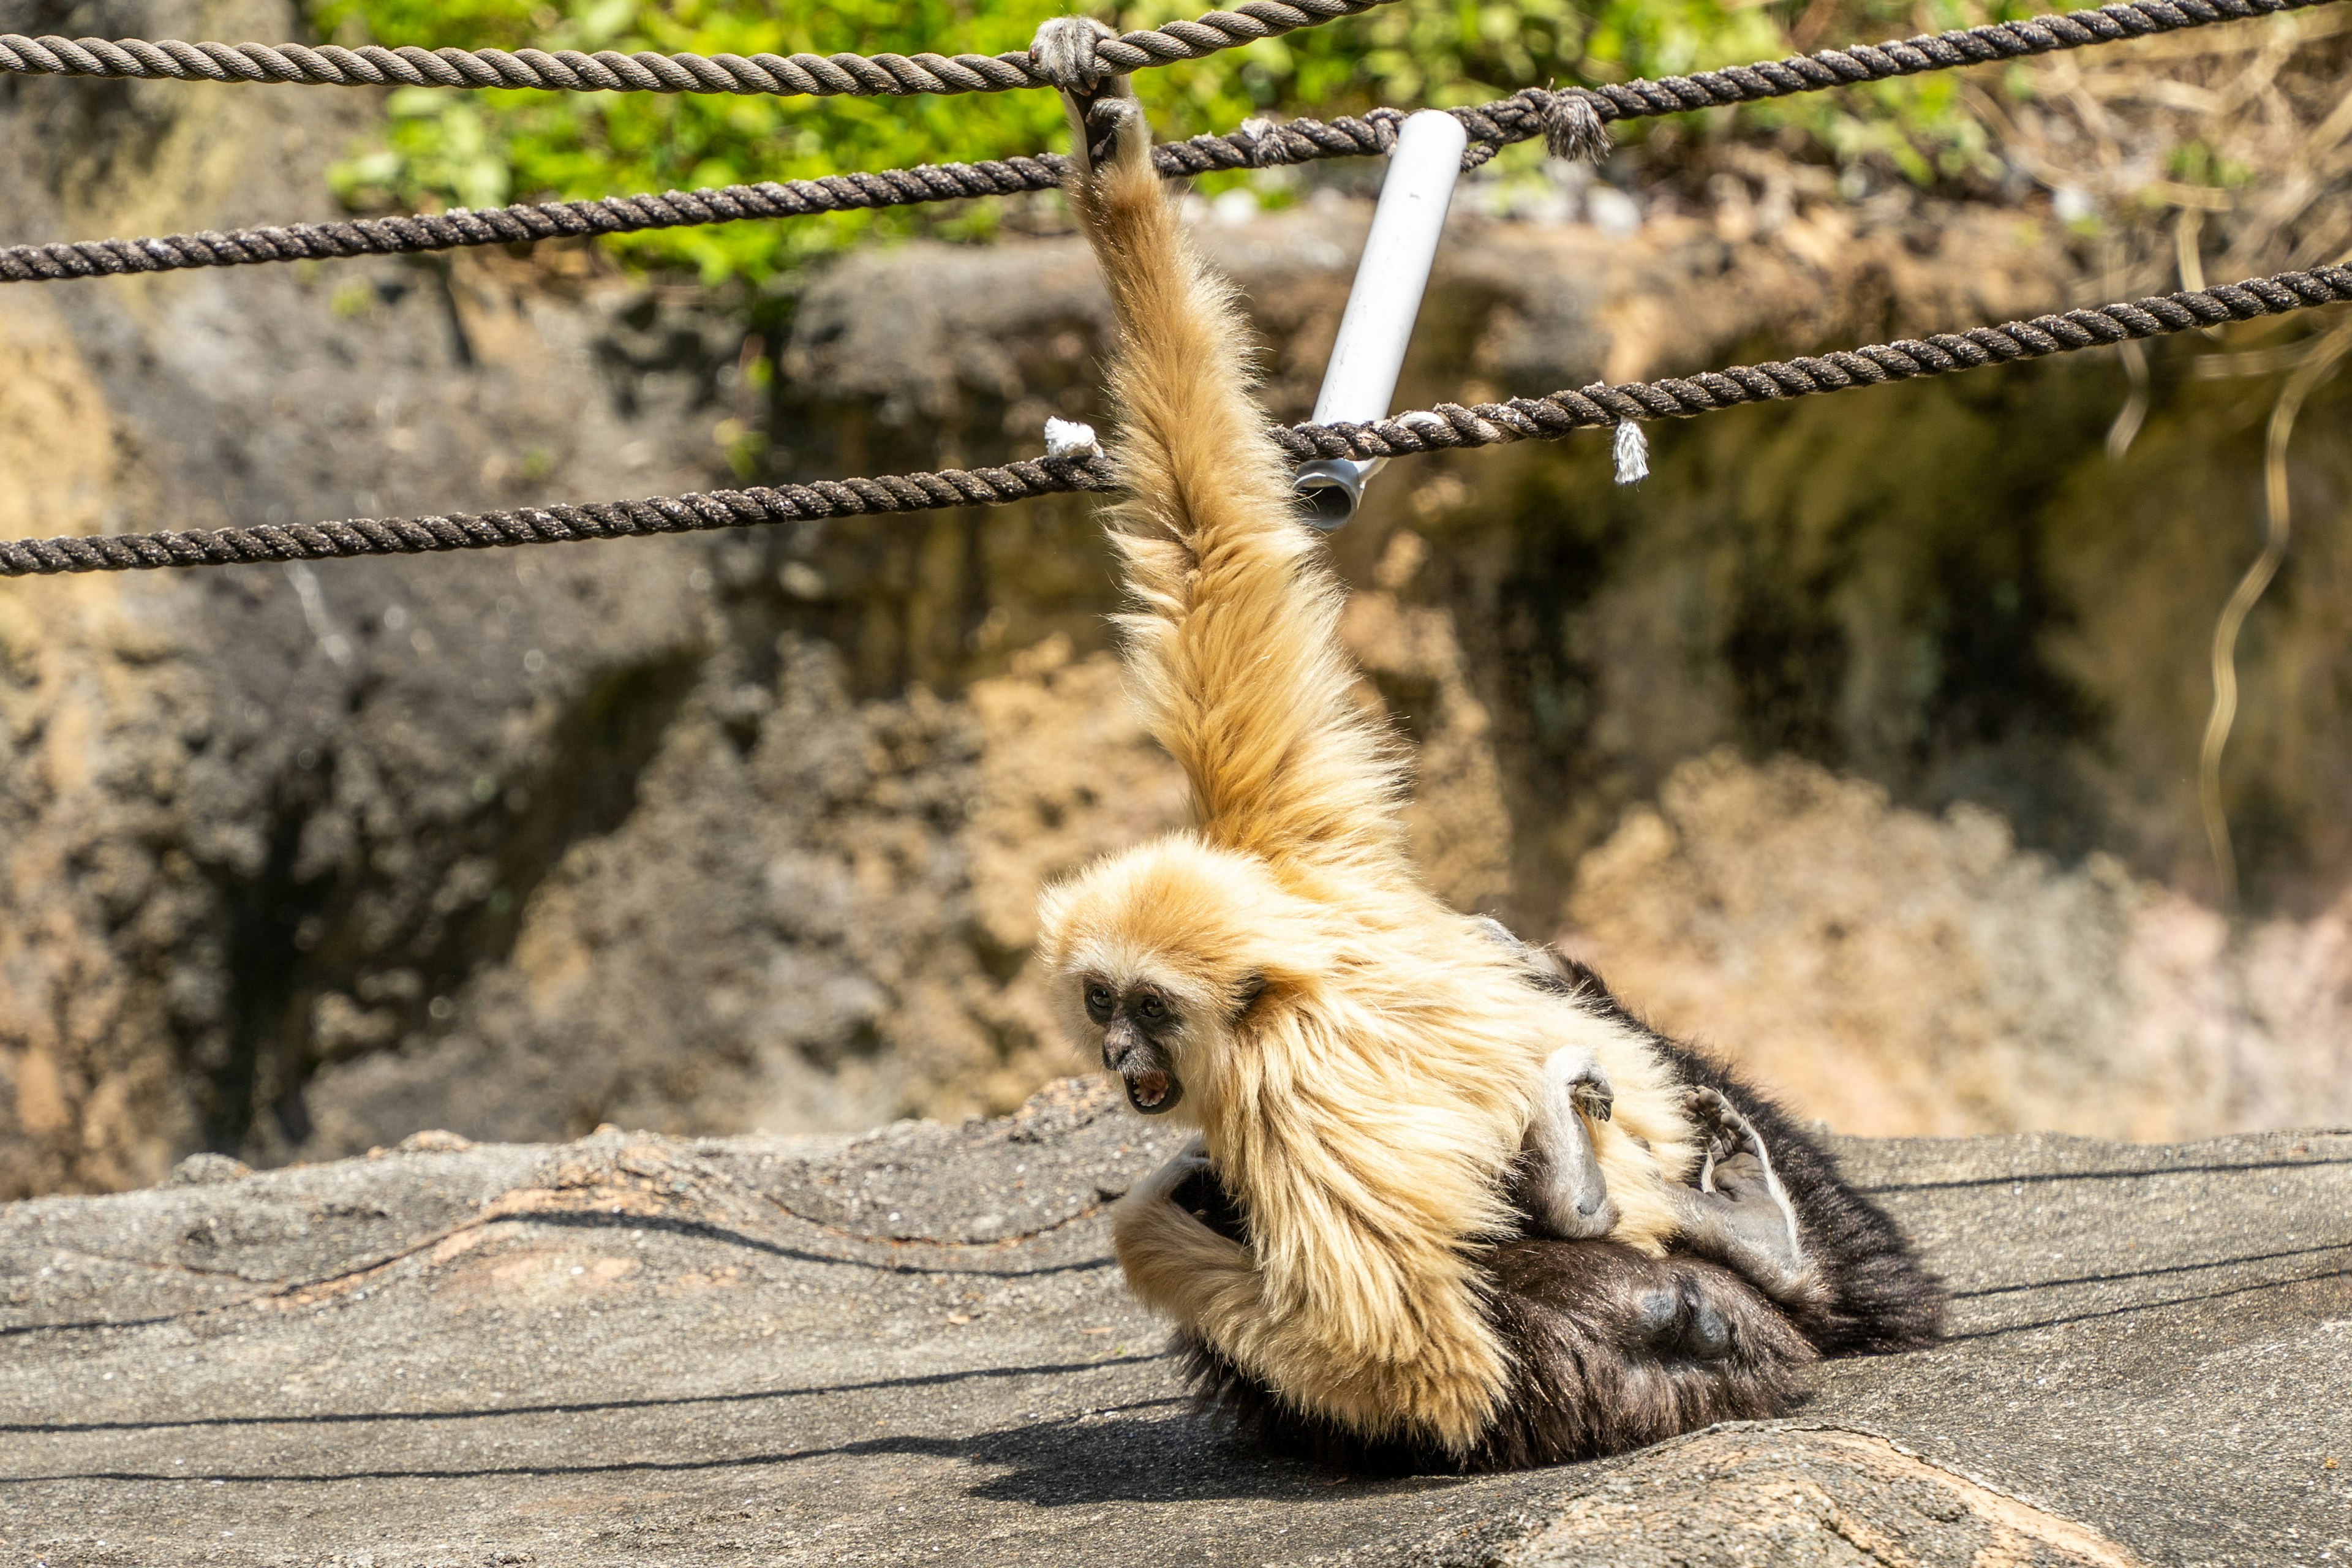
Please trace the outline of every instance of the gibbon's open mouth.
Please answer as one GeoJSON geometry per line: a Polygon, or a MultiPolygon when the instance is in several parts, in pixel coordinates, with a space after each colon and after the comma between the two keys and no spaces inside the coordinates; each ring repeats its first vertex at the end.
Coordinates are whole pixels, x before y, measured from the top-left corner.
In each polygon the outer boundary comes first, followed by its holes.
{"type": "Polygon", "coordinates": [[[1182,1099],[1182,1084],[1171,1073],[1156,1068],[1120,1075],[1131,1106],[1140,1114],[1150,1116],[1163,1114],[1174,1108],[1182,1099]]]}

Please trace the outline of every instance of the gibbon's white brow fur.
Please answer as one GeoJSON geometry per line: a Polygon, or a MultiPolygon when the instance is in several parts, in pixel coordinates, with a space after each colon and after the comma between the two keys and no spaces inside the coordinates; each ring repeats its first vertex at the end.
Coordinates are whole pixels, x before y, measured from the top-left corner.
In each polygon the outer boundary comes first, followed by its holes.
{"type": "Polygon", "coordinates": [[[1465,1451],[1490,1420],[1510,1372],[1484,1311],[1478,1247],[1516,1228],[1504,1184],[1528,1127],[1543,1059],[1566,1045],[1588,1048],[1614,1085],[1613,1120],[1591,1128],[1624,1242],[1657,1255],[1676,1227],[1667,1194],[1696,1158],[1692,1131],[1664,1063],[1633,1030],[1527,983],[1521,959],[1432,894],[1412,859],[1401,819],[1404,760],[1337,637],[1344,594],[1291,500],[1288,469],[1255,398],[1234,290],[1196,255],[1148,157],[1148,139],[1131,126],[1103,169],[1074,177],[1069,195],[1102,262],[1121,332],[1109,388],[1119,427],[1107,446],[1126,498],[1110,510],[1111,537],[1134,606],[1120,621],[1131,693],[1192,784],[1194,828],[1103,860],[1045,896],[1040,949],[1074,1039],[1098,1039],[1080,1000],[1087,983],[1150,981],[1178,1001],[1171,1056],[1186,1093],[1175,1116],[1198,1126],[1206,1156],[1246,1217],[1252,1246],[1236,1246],[1168,1201],[1169,1172],[1124,1199],[1114,1220],[1118,1252],[1134,1291],[1301,1406],[1370,1438],[1412,1433],[1465,1451]]]}

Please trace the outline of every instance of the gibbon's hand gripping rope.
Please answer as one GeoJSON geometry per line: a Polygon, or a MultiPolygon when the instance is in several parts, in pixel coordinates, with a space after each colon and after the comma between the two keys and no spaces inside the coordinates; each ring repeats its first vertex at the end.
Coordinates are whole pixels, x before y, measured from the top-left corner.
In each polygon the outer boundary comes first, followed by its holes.
{"type": "MultiPolygon", "coordinates": [[[[808,96],[897,96],[995,92],[1050,85],[1024,50],[993,55],[720,55],[479,49],[199,43],[0,35],[0,73],[303,85],[533,89],[580,91],[808,96]]],[[[1393,0],[1249,0],[1234,9],[1100,40],[1096,61],[1106,75],[1192,59],[1372,9],[1393,0]]]]}
{"type": "MultiPolygon", "coordinates": [[[[1947,334],[1679,378],[1583,389],[1473,407],[1452,405],[1373,423],[1276,427],[1274,439],[1296,458],[1371,458],[1562,437],[1570,432],[1927,376],[2352,300],[2352,268],[2330,267],[1947,334]]],[[[749,489],[644,500],[400,520],[371,520],[199,531],[0,542],[0,575],[9,576],[410,553],[683,531],[1007,502],[1041,495],[1111,489],[1110,466],[1099,457],[1020,461],[1004,467],[749,489]]]]}
{"type": "MultiPolygon", "coordinates": [[[[1021,194],[1054,188],[1067,172],[1066,159],[1052,154],[762,184],[331,223],[0,248],[0,281],[37,281],[304,259],[406,253],[1021,194]]],[[[1557,91],[1531,88],[1507,99],[1450,111],[1468,136],[1462,166],[1475,168],[1505,146],[1543,136],[1555,156],[1586,155],[1606,149],[1603,122],[1748,101],[2302,9],[2328,0],[2144,0],[1874,46],[1833,50],[1693,76],[1557,91]]],[[[1360,118],[1304,119],[1155,146],[1154,165],[1169,176],[1296,164],[1328,158],[1389,154],[1406,114],[1382,108],[1360,118]]],[[[28,45],[35,40],[0,37],[0,71],[28,45]]]]}

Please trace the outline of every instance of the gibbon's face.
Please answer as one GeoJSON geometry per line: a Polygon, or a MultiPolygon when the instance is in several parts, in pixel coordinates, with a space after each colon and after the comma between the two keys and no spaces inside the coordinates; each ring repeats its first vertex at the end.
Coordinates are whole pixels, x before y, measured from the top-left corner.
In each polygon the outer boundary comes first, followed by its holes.
{"type": "Polygon", "coordinates": [[[1098,1046],[1104,1068],[1119,1078],[1133,1109],[1150,1117],[1184,1109],[1183,1121],[1211,1114],[1223,1095],[1223,1070],[1233,1058],[1237,1030],[1265,991],[1275,955],[1299,948],[1301,937],[1271,912],[1278,898],[1260,864],[1234,852],[1207,847],[1186,836],[1175,836],[1105,858],[1041,899],[1039,955],[1047,970],[1054,1005],[1078,1049],[1098,1046]]]}
{"type": "Polygon", "coordinates": [[[1120,1078],[1131,1107],[1143,1115],[1157,1116],[1173,1110],[1183,1099],[1184,1087],[1177,1069],[1175,1047],[1184,1029],[1180,1005],[1164,987],[1141,980],[1123,984],[1104,973],[1081,975],[1082,1003],[1088,1019],[1102,1030],[1101,1051],[1105,1068],[1120,1078]]]}

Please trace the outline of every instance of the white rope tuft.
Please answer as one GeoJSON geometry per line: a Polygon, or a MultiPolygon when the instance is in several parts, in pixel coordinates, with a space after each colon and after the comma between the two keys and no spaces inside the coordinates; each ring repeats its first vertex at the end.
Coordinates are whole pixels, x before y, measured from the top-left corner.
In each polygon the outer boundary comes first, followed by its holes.
{"type": "Polygon", "coordinates": [[[1645,433],[1638,424],[1628,420],[1619,422],[1615,427],[1613,448],[1616,483],[1622,485],[1636,484],[1649,477],[1648,449],[1645,433]]]}
{"type": "Polygon", "coordinates": [[[1048,416],[1044,428],[1046,458],[1053,459],[1102,456],[1095,429],[1089,425],[1048,416]]]}

